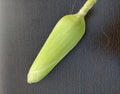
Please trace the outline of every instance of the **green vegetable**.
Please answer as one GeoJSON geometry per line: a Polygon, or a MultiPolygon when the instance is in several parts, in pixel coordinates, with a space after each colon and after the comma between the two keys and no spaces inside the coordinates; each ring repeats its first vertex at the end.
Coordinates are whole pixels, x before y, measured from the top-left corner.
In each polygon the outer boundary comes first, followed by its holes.
{"type": "Polygon", "coordinates": [[[96,0],[88,0],[85,4],[80,10],[78,13],[65,16],[60,19],[54,28],[46,41],[41,50],[38,54],[29,71],[27,78],[28,83],[34,83],[39,81],[45,77],[59,62],[67,54],[71,51],[83,36],[85,33],[85,22],[84,17],[87,13],[92,7],[96,2],[96,0]]]}

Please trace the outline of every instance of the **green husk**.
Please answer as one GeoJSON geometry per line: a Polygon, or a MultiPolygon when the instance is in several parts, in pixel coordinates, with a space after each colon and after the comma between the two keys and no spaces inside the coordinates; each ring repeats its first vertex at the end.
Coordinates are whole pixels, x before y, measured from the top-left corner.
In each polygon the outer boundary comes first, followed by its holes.
{"type": "Polygon", "coordinates": [[[29,71],[27,78],[28,83],[34,83],[39,81],[45,77],[60,61],[62,59],[71,51],[80,40],[83,36],[85,33],[85,22],[84,17],[90,8],[91,7],[93,6],[95,2],[92,2],[96,0],[88,0],[81,10],[78,13],[65,16],[60,19],[54,28],[46,41],[41,50],[38,54],[29,71]],[[87,7],[84,6],[88,5],[87,6],[87,7]]]}

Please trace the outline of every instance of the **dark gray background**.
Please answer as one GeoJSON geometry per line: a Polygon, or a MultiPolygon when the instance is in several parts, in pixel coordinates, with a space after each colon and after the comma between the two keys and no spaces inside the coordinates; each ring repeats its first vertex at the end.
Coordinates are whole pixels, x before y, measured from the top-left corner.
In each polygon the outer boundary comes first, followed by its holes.
{"type": "Polygon", "coordinates": [[[120,0],[99,0],[92,10],[90,11],[86,17],[86,34],[82,40],[78,44],[59,64],[47,77],[40,82],[32,85],[27,84],[26,79],[27,73],[33,61],[56,23],[61,17],[67,14],[76,13],[82,6],[86,0],[0,0],[0,94],[120,94],[120,0]]]}

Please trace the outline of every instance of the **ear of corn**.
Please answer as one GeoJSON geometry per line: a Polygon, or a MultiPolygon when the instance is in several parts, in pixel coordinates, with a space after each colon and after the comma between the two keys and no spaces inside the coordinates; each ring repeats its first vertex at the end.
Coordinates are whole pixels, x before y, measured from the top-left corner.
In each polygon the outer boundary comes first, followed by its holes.
{"type": "MultiPolygon", "coordinates": [[[[30,69],[27,78],[28,76],[28,83],[34,83],[39,81],[45,77],[60,61],[64,56],[70,52],[70,50],[74,48],[75,46],[83,36],[85,32],[85,24],[84,17],[86,13],[84,15],[80,10],[77,14],[69,15],[62,17],[58,22],[54,28],[46,41],[41,50],[38,54],[30,69]]],[[[87,10],[88,6],[90,4],[88,4],[86,9],[87,10]]],[[[88,0],[89,2],[93,0],[88,0]]],[[[84,7],[83,10],[85,10],[84,7]]],[[[94,4],[93,2],[92,4],[94,4]]]]}
{"type": "Polygon", "coordinates": [[[31,83],[33,82],[31,81],[35,81],[36,82],[40,80],[48,74],[62,58],[75,46],[82,37],[85,31],[85,24],[84,19],[85,18],[81,17],[77,14],[78,15],[69,15],[62,18],[56,25],[52,32],[48,38],[46,42],[42,48],[40,52],[34,62],[32,66],[28,75],[29,79],[28,77],[28,82],[31,83]]]}

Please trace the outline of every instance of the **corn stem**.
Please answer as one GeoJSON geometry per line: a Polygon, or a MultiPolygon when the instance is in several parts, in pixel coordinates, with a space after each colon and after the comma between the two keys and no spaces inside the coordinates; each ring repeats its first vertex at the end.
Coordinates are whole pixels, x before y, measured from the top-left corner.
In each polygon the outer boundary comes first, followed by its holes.
{"type": "Polygon", "coordinates": [[[88,13],[88,12],[93,6],[97,1],[98,0],[87,0],[83,7],[79,10],[78,14],[80,14],[84,16],[88,13]]]}

